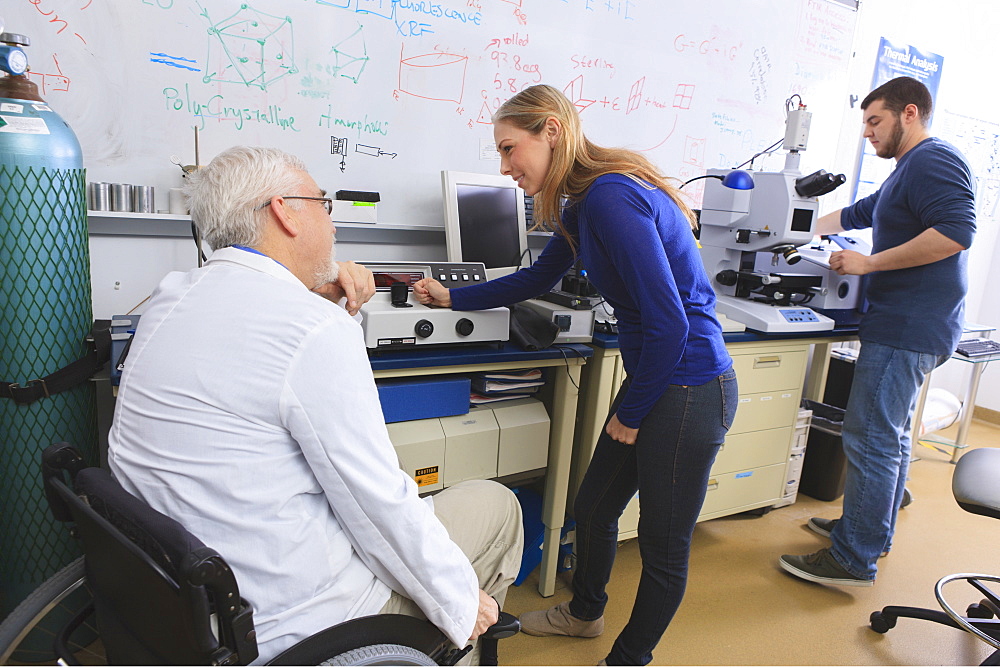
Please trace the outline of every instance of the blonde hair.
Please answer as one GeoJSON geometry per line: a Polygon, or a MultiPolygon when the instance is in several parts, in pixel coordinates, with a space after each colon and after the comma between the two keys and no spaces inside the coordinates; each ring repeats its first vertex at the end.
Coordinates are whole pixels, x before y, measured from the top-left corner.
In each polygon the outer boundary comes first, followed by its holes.
{"type": "Polygon", "coordinates": [[[695,217],[691,209],[682,199],[678,188],[671,184],[645,156],[626,149],[600,147],[585,137],[576,107],[557,88],[541,84],[527,88],[503,103],[492,118],[493,123],[504,122],[536,135],[542,132],[548,119],[555,118],[563,128],[553,150],[551,165],[541,189],[534,197],[535,230],[540,227],[553,229],[574,245],[561,222],[560,209],[564,196],[572,203],[582,198],[595,179],[606,174],[616,173],[637,177],[660,189],[672,199],[694,228],[695,217]]]}

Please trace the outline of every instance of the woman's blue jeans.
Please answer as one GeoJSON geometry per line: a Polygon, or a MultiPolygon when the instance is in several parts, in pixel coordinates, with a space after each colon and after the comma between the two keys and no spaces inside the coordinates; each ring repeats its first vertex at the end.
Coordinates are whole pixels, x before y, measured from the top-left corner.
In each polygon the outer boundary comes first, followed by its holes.
{"type": "MultiPolygon", "coordinates": [[[[638,539],[643,568],[631,617],[605,661],[610,665],[647,665],[652,659],[652,652],[680,604],[685,590],[692,534],[705,497],[710,470],[736,412],[738,393],[735,373],[732,369],[702,386],[670,386],[640,425],[636,442],[632,447],[613,440],[603,432],[575,500],[576,540],[577,557],[570,613],[579,619],[592,620],[602,616],[607,600],[606,587],[616,555],[619,517],[637,491],[641,500],[638,539]]],[[[613,415],[629,386],[627,379],[616,397],[609,416],[613,415]]]]}
{"type": "Polygon", "coordinates": [[[831,533],[833,557],[850,573],[858,578],[874,579],[877,571],[876,562],[881,553],[890,549],[898,512],[905,488],[911,452],[911,419],[920,388],[926,375],[950,357],[911,351],[863,340],[855,367],[851,391],[845,412],[842,437],[847,463],[842,517],[831,533]]]}

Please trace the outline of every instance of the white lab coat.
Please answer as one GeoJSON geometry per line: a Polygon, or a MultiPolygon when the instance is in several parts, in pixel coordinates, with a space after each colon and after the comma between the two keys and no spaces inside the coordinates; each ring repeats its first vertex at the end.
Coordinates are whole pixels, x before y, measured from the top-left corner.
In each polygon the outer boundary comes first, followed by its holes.
{"type": "Polygon", "coordinates": [[[125,365],[109,442],[109,466],[125,488],[180,522],[232,564],[243,594],[253,605],[262,662],[310,634],[350,618],[378,613],[393,588],[413,600],[452,641],[461,646],[473,631],[478,609],[478,580],[472,566],[434,515],[431,504],[418,498],[416,484],[400,470],[385,425],[359,324],[342,308],[311,292],[285,268],[269,258],[229,247],[215,252],[203,268],[169,274],[159,285],[143,315],[125,365]]]}

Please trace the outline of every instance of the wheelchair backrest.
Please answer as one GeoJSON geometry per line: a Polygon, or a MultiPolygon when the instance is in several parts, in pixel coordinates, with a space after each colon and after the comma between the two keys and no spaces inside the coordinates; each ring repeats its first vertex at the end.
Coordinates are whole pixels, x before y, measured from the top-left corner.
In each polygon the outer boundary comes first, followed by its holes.
{"type": "Polygon", "coordinates": [[[87,579],[94,598],[98,626],[110,664],[150,665],[155,664],[245,664],[257,657],[250,607],[241,599],[233,573],[221,556],[206,546],[174,520],[153,509],[129,493],[102,468],[85,468],[76,472],[73,492],[60,477],[46,476],[47,493],[57,495],[68,508],[84,549],[87,579]],[[218,631],[213,630],[212,613],[218,613],[218,631]]]}

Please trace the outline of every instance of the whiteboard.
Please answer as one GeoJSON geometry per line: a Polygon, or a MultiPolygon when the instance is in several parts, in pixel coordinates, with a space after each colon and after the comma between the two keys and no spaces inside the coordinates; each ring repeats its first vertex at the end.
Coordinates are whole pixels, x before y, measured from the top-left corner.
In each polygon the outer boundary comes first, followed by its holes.
{"type": "MultiPolygon", "coordinates": [[[[802,172],[832,167],[845,108],[856,11],[835,0],[714,0],[710,3],[663,0],[93,0],[4,0],[0,13],[8,31],[29,35],[30,76],[48,103],[71,125],[81,141],[89,180],[155,186],[158,209],[166,209],[166,189],[182,184],[182,172],[170,159],[194,163],[196,127],[201,164],[235,144],[277,146],[302,158],[322,188],[380,191],[379,224],[443,226],[440,170],[497,173],[499,166],[488,119],[503,101],[526,86],[545,82],[565,91],[581,111],[585,131],[594,142],[644,151],[667,175],[684,181],[714,167],[734,167],[784,136],[785,99],[797,93],[814,113],[809,148],[803,156],[802,172]]],[[[781,157],[755,162],[757,168],[781,169],[781,157]]],[[[684,190],[699,204],[702,180],[684,190]]]]}

